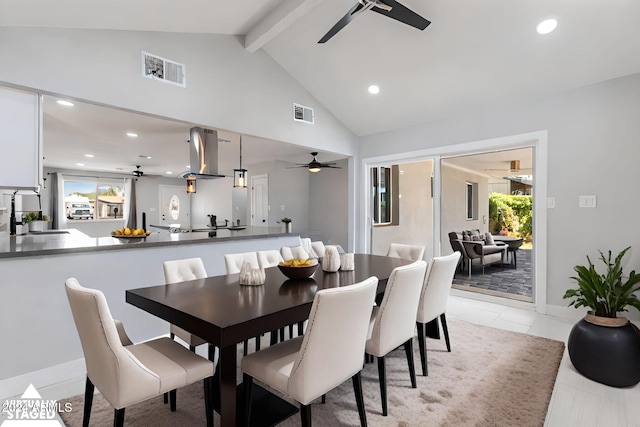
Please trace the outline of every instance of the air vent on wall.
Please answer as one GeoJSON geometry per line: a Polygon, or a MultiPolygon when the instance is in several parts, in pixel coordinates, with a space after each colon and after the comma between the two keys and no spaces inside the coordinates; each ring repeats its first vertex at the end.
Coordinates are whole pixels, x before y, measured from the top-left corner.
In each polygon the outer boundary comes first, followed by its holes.
{"type": "Polygon", "coordinates": [[[144,77],[183,87],[186,87],[185,65],[142,51],[142,72],[144,77]]]}
{"type": "Polygon", "coordinates": [[[294,103],[294,121],[298,121],[310,124],[314,124],[314,116],[313,109],[308,107],[303,106],[299,104],[294,103]]]}

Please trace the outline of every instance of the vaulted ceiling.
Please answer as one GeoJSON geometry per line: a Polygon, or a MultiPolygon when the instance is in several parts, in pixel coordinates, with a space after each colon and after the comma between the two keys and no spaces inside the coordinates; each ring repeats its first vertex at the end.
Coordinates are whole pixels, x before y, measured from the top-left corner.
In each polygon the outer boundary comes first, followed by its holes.
{"type": "Polygon", "coordinates": [[[363,12],[325,44],[316,43],[358,0],[183,0],[169,4],[150,0],[56,0],[0,0],[0,25],[225,34],[242,36],[249,52],[262,49],[285,69],[354,133],[361,136],[439,120],[485,108],[523,102],[592,83],[640,72],[640,2],[633,0],[602,1],[534,0],[400,0],[404,5],[432,22],[423,32],[370,10],[363,12]],[[550,34],[541,35],[536,32],[538,22],[551,17],[558,19],[558,28],[550,34]],[[366,89],[373,84],[380,86],[380,94],[372,95],[366,89]]]}

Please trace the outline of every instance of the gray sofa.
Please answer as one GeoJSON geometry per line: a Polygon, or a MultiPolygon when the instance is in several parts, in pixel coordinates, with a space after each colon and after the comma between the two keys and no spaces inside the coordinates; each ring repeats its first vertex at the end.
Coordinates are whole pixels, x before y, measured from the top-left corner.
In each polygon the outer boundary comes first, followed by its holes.
{"type": "Polygon", "coordinates": [[[502,268],[508,246],[502,242],[494,242],[489,233],[482,233],[477,229],[465,230],[461,232],[449,232],[450,243],[454,251],[458,251],[462,253],[460,269],[467,269],[470,278],[473,267],[481,267],[484,275],[484,266],[497,263],[500,263],[502,268]]]}

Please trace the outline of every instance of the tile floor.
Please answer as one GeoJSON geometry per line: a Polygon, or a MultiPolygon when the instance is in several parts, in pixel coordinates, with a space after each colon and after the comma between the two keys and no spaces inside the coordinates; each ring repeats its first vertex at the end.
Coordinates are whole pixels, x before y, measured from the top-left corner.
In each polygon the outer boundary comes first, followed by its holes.
{"type": "MultiPolygon", "coordinates": [[[[599,384],[583,377],[575,371],[565,350],[550,403],[545,426],[550,427],[623,427],[640,426],[640,386],[622,389],[614,388],[599,384]]],[[[449,303],[447,314],[448,319],[459,319],[488,326],[560,340],[565,342],[573,325],[573,321],[537,314],[530,304],[496,297],[471,295],[467,292],[453,290],[449,303]]],[[[59,399],[84,393],[84,376],[42,388],[38,390],[44,399],[59,399]]]]}

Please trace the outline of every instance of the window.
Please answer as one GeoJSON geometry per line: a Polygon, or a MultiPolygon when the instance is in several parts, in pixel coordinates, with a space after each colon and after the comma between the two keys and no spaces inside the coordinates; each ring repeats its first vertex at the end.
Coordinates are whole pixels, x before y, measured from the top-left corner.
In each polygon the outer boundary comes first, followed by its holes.
{"type": "Polygon", "coordinates": [[[373,206],[372,207],[373,221],[374,225],[396,225],[398,217],[398,183],[399,169],[397,165],[390,167],[375,167],[371,168],[372,197],[373,206]]]}
{"type": "Polygon", "coordinates": [[[64,181],[65,207],[66,215],[69,220],[89,220],[122,219],[124,212],[124,183],[115,181],[111,182],[107,181],[94,182],[90,181],[64,181]]]}
{"type": "Polygon", "coordinates": [[[478,183],[466,182],[466,220],[478,220],[478,183]]]}

